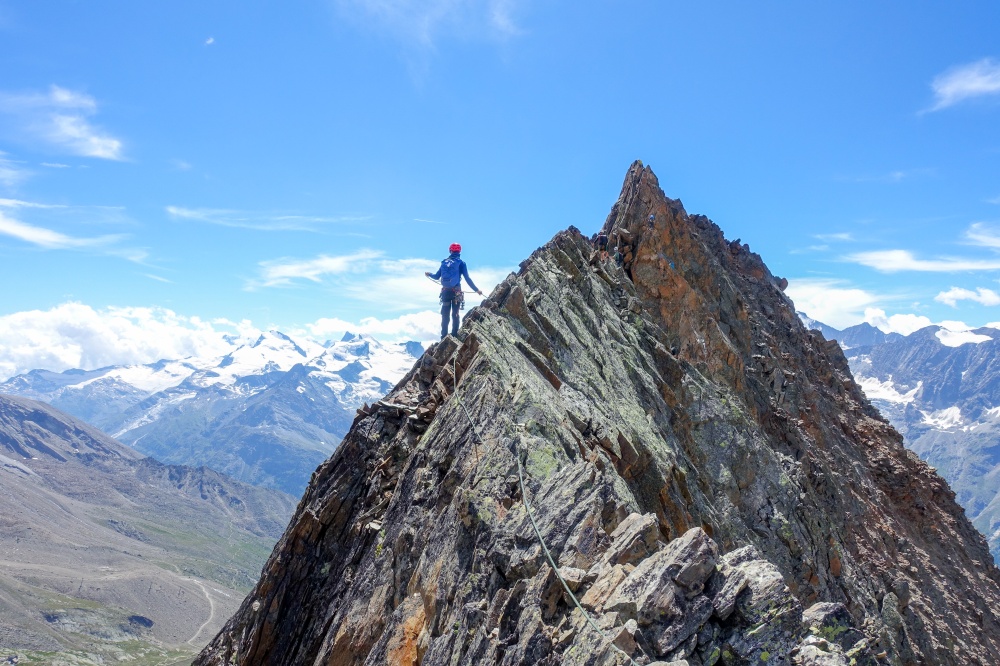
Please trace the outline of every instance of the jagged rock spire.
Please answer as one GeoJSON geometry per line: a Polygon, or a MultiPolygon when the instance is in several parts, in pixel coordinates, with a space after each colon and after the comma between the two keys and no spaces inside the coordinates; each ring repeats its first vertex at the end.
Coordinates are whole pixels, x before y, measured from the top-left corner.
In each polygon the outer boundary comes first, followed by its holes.
{"type": "Polygon", "coordinates": [[[621,195],[604,225],[623,263],[602,262],[579,231],[571,227],[536,252],[467,317],[462,333],[431,348],[387,398],[359,415],[337,453],[317,470],[295,517],[240,611],[199,658],[201,664],[605,664],[622,663],[621,649],[637,663],[682,659],[701,666],[768,663],[988,664],[1000,661],[1000,574],[943,480],[911,453],[855,386],[839,347],[802,327],[782,286],[745,244],[727,241],[717,226],[663,195],[651,170],[637,162],[630,168],[621,195]],[[560,574],[548,565],[528,518],[530,506],[560,574]],[[562,577],[604,634],[594,631],[564,592],[562,577]],[[521,489],[516,456],[521,456],[527,480],[521,489]]]}

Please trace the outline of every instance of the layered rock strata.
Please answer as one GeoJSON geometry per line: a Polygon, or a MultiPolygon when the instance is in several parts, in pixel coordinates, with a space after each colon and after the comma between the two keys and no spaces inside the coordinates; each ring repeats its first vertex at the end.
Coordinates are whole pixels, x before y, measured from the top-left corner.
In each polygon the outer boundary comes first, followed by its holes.
{"type": "Polygon", "coordinates": [[[663,195],[651,170],[635,163],[604,227],[622,263],[594,256],[589,240],[572,227],[538,250],[467,318],[460,336],[433,346],[386,399],[360,412],[338,452],[316,471],[296,514],[248,599],[197,661],[201,664],[650,664],[1000,664],[1000,574],[945,483],[913,454],[858,390],[839,347],[803,327],[778,278],[740,241],[727,242],[717,225],[663,195]],[[526,513],[530,506],[558,570],[549,565],[526,513]],[[563,579],[601,631],[592,628],[563,587],[563,579]],[[518,482],[517,455],[524,468],[526,488],[518,482]]]}

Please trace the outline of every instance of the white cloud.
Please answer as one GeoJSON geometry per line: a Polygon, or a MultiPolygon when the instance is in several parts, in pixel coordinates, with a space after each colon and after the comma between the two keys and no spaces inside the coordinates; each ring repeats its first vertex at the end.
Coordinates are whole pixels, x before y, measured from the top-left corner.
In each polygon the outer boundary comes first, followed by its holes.
{"type": "Polygon", "coordinates": [[[418,312],[405,314],[395,318],[383,319],[372,317],[364,318],[357,322],[350,322],[336,318],[322,318],[307,326],[309,334],[317,340],[322,340],[338,338],[347,332],[369,334],[384,342],[400,342],[414,340],[425,342],[434,342],[440,337],[440,313],[431,309],[418,312]]]}
{"type": "Polygon", "coordinates": [[[61,208],[65,208],[65,206],[57,204],[45,204],[36,202],[32,202],[16,199],[4,198],[0,198],[0,208],[38,208],[42,209],[61,208]]]}
{"type": "Polygon", "coordinates": [[[839,232],[841,233],[819,234],[814,235],[815,238],[825,241],[840,241],[844,242],[853,241],[854,239],[853,235],[848,232],[839,232]]]}
{"type": "Polygon", "coordinates": [[[3,151],[0,151],[0,184],[9,187],[14,187],[22,182],[30,176],[30,171],[22,167],[19,163],[9,159],[3,151]]]}
{"type": "Polygon", "coordinates": [[[952,68],[935,77],[931,85],[935,96],[935,102],[929,111],[935,111],[949,107],[960,102],[978,97],[1000,94],[1000,63],[990,58],[985,59],[952,68]]]}
{"type": "Polygon", "coordinates": [[[305,280],[318,283],[328,276],[340,274],[350,271],[363,271],[365,263],[381,256],[382,252],[363,249],[349,255],[335,256],[321,255],[311,259],[298,260],[286,258],[260,262],[260,274],[258,278],[247,283],[248,290],[263,287],[290,286],[297,280],[305,280]]]}
{"type": "Polygon", "coordinates": [[[91,238],[82,238],[69,236],[53,230],[24,223],[0,213],[0,233],[46,249],[71,249],[90,248],[110,245],[121,239],[120,235],[109,235],[91,238]]]}
{"type": "Polygon", "coordinates": [[[848,286],[842,280],[815,278],[791,279],[785,293],[794,301],[797,311],[804,312],[811,318],[833,327],[841,329],[857,324],[864,320],[865,309],[881,300],[880,296],[864,290],[848,286]]]}
{"type": "Polygon", "coordinates": [[[49,168],[62,169],[66,168],[70,168],[70,165],[59,163],[41,162],[41,166],[49,168]]]}
{"type": "Polygon", "coordinates": [[[90,123],[89,118],[97,113],[98,106],[93,97],[53,85],[47,93],[9,94],[0,94],[0,111],[13,118],[17,127],[19,138],[26,136],[61,148],[72,154],[111,160],[123,160],[123,142],[90,123]]]}
{"type": "Polygon", "coordinates": [[[90,251],[104,255],[113,256],[137,263],[144,263],[149,254],[144,248],[127,247],[120,244],[127,236],[123,234],[110,234],[92,237],[83,237],[67,234],[44,225],[34,224],[14,217],[2,209],[21,210],[21,215],[41,216],[48,220],[62,219],[62,225],[69,218],[73,224],[79,224],[82,217],[86,223],[119,224],[128,218],[122,218],[122,209],[117,207],[99,206],[80,207],[39,203],[14,199],[1,198],[0,203],[0,237],[7,236],[46,250],[73,250],[90,251]]]}
{"type": "Polygon", "coordinates": [[[965,237],[974,244],[995,249],[1000,249],[1000,231],[994,228],[988,227],[986,224],[977,222],[971,225],[965,233],[965,237]]]}
{"type": "MultiPolygon", "coordinates": [[[[440,287],[425,276],[424,271],[435,272],[440,265],[439,261],[423,259],[408,259],[392,260],[386,259],[369,266],[369,272],[360,279],[340,282],[341,293],[360,301],[374,298],[388,311],[405,311],[437,303],[440,287]]],[[[473,267],[468,270],[474,283],[486,295],[511,272],[509,268],[473,267]]],[[[465,293],[467,307],[478,305],[482,299],[474,293],[465,293]]],[[[469,290],[463,279],[463,288],[469,290]]]]}
{"type": "Polygon", "coordinates": [[[224,338],[227,333],[195,317],[183,317],[168,309],[135,307],[123,308],[111,307],[100,310],[78,303],[66,303],[45,311],[35,310],[0,316],[0,378],[5,378],[33,369],[60,371],[73,368],[94,369],[110,365],[148,363],[163,359],[176,359],[192,356],[222,356],[234,346],[224,338]]]}
{"type": "Polygon", "coordinates": [[[165,210],[172,218],[235,228],[242,228],[266,231],[317,231],[325,225],[363,222],[371,218],[368,216],[324,216],[281,213],[262,213],[229,209],[201,208],[190,208],[178,206],[167,206],[165,210]]]}
{"type": "Polygon", "coordinates": [[[88,123],[85,118],[79,115],[59,114],[53,114],[50,118],[51,125],[47,132],[49,140],[54,143],[65,147],[75,154],[111,160],[122,160],[122,145],[121,141],[108,135],[102,134],[88,123]]]}
{"type": "MultiPolygon", "coordinates": [[[[260,263],[260,274],[246,283],[246,290],[253,290],[265,287],[287,287],[299,282],[322,283],[334,288],[339,296],[361,302],[377,302],[381,311],[400,312],[419,310],[436,304],[441,287],[426,278],[424,273],[436,271],[441,262],[422,258],[385,259],[380,251],[360,250],[354,254],[341,256],[321,255],[311,259],[281,259],[260,263]]],[[[478,288],[487,294],[510,273],[510,268],[484,267],[471,267],[468,272],[478,288]]],[[[467,307],[473,307],[483,300],[474,293],[466,293],[467,307]]]]}
{"type": "Polygon", "coordinates": [[[872,325],[886,333],[898,333],[904,336],[931,325],[932,321],[925,316],[910,314],[895,314],[888,317],[885,310],[877,308],[865,308],[863,321],[872,325]]]}
{"type": "Polygon", "coordinates": [[[205,45],[211,45],[215,43],[215,41],[214,37],[209,36],[205,41],[205,45]]]}
{"type": "Polygon", "coordinates": [[[918,259],[912,252],[905,250],[884,250],[857,253],[845,256],[845,260],[873,268],[884,273],[891,273],[905,271],[934,272],[950,272],[996,270],[1000,269],[1000,260],[988,260],[970,259],[958,257],[943,257],[935,259],[918,259]]]}
{"type": "Polygon", "coordinates": [[[383,29],[406,41],[430,48],[442,34],[449,34],[468,39],[482,38],[503,39],[518,35],[521,31],[513,17],[516,0],[336,0],[344,15],[360,24],[376,23],[383,29]]]}
{"type": "Polygon", "coordinates": [[[983,288],[979,288],[975,291],[957,287],[952,287],[948,291],[942,292],[935,296],[935,301],[941,302],[953,307],[957,307],[958,301],[969,300],[980,303],[985,306],[993,306],[1000,305],[1000,295],[991,289],[983,288]]]}
{"type": "Polygon", "coordinates": [[[978,344],[984,342],[992,341],[993,337],[974,333],[968,330],[960,331],[954,331],[943,328],[934,334],[942,344],[949,347],[958,347],[967,344],[978,344]]]}

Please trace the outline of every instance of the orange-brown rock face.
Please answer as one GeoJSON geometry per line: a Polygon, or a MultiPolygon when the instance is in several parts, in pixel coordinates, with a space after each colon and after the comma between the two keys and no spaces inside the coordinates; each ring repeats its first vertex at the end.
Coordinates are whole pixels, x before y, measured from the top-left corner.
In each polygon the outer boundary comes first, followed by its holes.
{"type": "Polygon", "coordinates": [[[636,162],[604,227],[619,260],[602,260],[575,228],[561,233],[534,254],[468,317],[460,337],[437,344],[384,400],[361,413],[338,452],[320,467],[254,591],[197,663],[208,664],[619,664],[683,660],[694,666],[749,664],[1000,664],[1000,573],[943,481],[911,453],[855,386],[838,346],[803,328],[777,279],[745,244],[727,242],[717,226],[664,196],[650,170],[636,162]],[[556,567],[545,557],[527,512],[530,507],[556,567]],[[576,607],[561,580],[577,595],[586,614],[576,607]],[[518,458],[525,469],[525,487],[518,482],[518,458]]]}

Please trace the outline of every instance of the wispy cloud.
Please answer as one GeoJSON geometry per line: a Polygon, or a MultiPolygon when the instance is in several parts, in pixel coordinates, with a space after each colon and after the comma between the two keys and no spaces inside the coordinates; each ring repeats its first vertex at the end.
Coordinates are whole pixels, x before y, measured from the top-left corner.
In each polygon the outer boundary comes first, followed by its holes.
{"type": "Polygon", "coordinates": [[[215,42],[215,38],[210,36],[205,40],[204,44],[209,46],[214,44],[215,42]]]}
{"type": "Polygon", "coordinates": [[[14,187],[24,181],[30,176],[31,172],[22,166],[19,162],[9,159],[3,151],[0,151],[0,184],[9,187],[14,187]]]}
{"type": "Polygon", "coordinates": [[[844,242],[853,241],[854,239],[853,235],[848,232],[840,232],[842,233],[818,234],[814,235],[815,238],[825,241],[840,241],[844,242]]]}
{"type": "Polygon", "coordinates": [[[154,274],[146,273],[145,272],[144,276],[153,280],[158,281],[164,283],[173,284],[173,281],[154,274]]]}
{"type": "Polygon", "coordinates": [[[381,252],[363,249],[349,255],[333,256],[325,255],[303,260],[286,258],[267,261],[259,263],[260,272],[259,277],[248,282],[246,286],[251,290],[263,287],[288,287],[301,280],[319,283],[326,277],[352,271],[359,271],[362,265],[381,256],[381,252]]]}
{"type": "Polygon", "coordinates": [[[819,245],[812,245],[802,248],[797,248],[790,250],[790,254],[796,254],[794,255],[816,252],[824,252],[829,250],[830,246],[826,244],[821,244],[819,245]]]}
{"type": "Polygon", "coordinates": [[[345,15],[359,23],[367,25],[373,22],[382,29],[405,41],[427,47],[433,47],[438,38],[445,34],[467,39],[506,39],[520,34],[521,30],[514,17],[517,0],[334,0],[345,15]]]}
{"type": "Polygon", "coordinates": [[[268,231],[318,231],[331,224],[341,224],[362,222],[371,218],[367,216],[325,216],[277,213],[259,213],[229,209],[197,208],[189,208],[177,206],[167,206],[166,211],[173,219],[201,222],[220,226],[268,231]]]}
{"type": "Polygon", "coordinates": [[[124,160],[122,141],[91,123],[90,118],[97,113],[98,105],[93,97],[53,85],[46,93],[0,93],[0,112],[12,118],[19,136],[41,141],[76,155],[112,160],[124,160]]]}
{"type": "MultiPolygon", "coordinates": [[[[440,287],[428,280],[423,273],[437,270],[440,261],[420,258],[391,259],[385,257],[380,251],[360,250],[352,254],[334,257],[323,255],[310,259],[282,259],[259,263],[259,275],[247,282],[245,288],[250,291],[267,287],[287,287],[299,283],[323,284],[328,288],[335,289],[338,296],[362,303],[377,302],[383,311],[409,311],[435,304],[440,287]]],[[[509,267],[470,267],[470,274],[477,286],[486,294],[512,271],[509,267]]],[[[470,306],[479,303],[479,297],[470,293],[466,299],[470,306]]]]}
{"type": "Polygon", "coordinates": [[[965,237],[973,244],[994,249],[1000,249],[1000,230],[990,227],[983,223],[973,223],[965,233],[965,237]]]}
{"type": "Polygon", "coordinates": [[[70,168],[70,165],[61,163],[41,162],[41,166],[49,168],[61,169],[70,168]]]}
{"type": "Polygon", "coordinates": [[[1000,94],[1000,63],[990,57],[978,61],[954,67],[935,77],[931,84],[936,99],[929,111],[937,111],[974,98],[1000,94]]]}
{"type": "Polygon", "coordinates": [[[836,179],[843,181],[861,183],[883,183],[896,184],[917,177],[931,176],[935,173],[933,169],[927,168],[915,168],[911,169],[898,169],[882,173],[876,173],[872,174],[840,176],[836,179]]]}
{"type": "Polygon", "coordinates": [[[991,289],[983,288],[978,288],[974,291],[967,289],[956,287],[952,287],[947,291],[939,293],[934,300],[948,305],[952,307],[957,307],[959,301],[969,300],[985,306],[993,306],[1000,305],[1000,295],[991,289]]]}
{"type": "Polygon", "coordinates": [[[1000,270],[1000,259],[973,259],[958,257],[941,257],[933,259],[920,259],[908,250],[891,250],[870,251],[851,254],[846,256],[844,260],[873,268],[884,273],[891,273],[907,271],[924,272],[952,272],[1000,270]]]}
{"type": "Polygon", "coordinates": [[[67,206],[56,204],[47,204],[35,202],[31,202],[17,199],[4,198],[0,198],[0,208],[37,208],[41,209],[64,208],[67,206]]]}
{"type": "Polygon", "coordinates": [[[122,245],[128,236],[124,234],[106,234],[95,236],[81,236],[57,230],[51,223],[58,222],[56,226],[75,225],[117,225],[130,223],[121,208],[104,206],[71,206],[60,204],[50,204],[0,197],[0,236],[7,236],[44,250],[77,250],[117,257],[136,263],[144,263],[149,257],[148,250],[122,245]],[[29,221],[24,218],[37,218],[29,221]]]}
{"type": "Polygon", "coordinates": [[[0,213],[0,234],[10,236],[45,249],[78,249],[83,248],[106,247],[120,240],[123,236],[117,235],[108,235],[90,238],[73,237],[53,230],[24,223],[0,213]]]}

